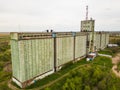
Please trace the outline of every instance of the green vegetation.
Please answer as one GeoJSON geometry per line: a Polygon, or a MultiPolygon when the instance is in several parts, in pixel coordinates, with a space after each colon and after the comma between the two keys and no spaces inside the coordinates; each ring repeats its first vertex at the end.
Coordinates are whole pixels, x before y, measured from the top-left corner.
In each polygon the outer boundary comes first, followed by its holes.
{"type": "Polygon", "coordinates": [[[117,54],[115,53],[119,53],[120,51],[120,47],[113,47],[109,48],[105,48],[104,50],[101,50],[97,53],[109,55],[113,56],[117,54]]]}
{"type": "Polygon", "coordinates": [[[113,55],[112,51],[110,50],[102,50],[98,52],[101,54],[112,55],[113,55]]]}
{"type": "Polygon", "coordinates": [[[59,80],[57,82],[46,88],[44,89],[47,90],[57,90],[59,87],[59,90],[116,90],[116,88],[120,88],[118,84],[120,84],[119,79],[120,81],[120,79],[115,76],[111,71],[112,66],[113,66],[112,62],[110,58],[98,56],[94,60],[90,62],[86,62],[86,60],[84,59],[73,64],[74,63],[69,63],[64,66],[60,71],[48,76],[48,77],[45,78],[36,82],[36,83],[26,88],[29,89],[33,89],[38,88],[38,89],[44,85],[48,84],[64,75],[64,74],[69,73],[66,76],[59,80]],[[107,83],[108,82],[110,83],[107,83]],[[116,84],[113,84],[114,83],[116,84]]]}
{"type": "MultiPolygon", "coordinates": [[[[86,62],[86,60],[84,59],[73,64],[72,62],[69,63],[64,66],[60,71],[53,74],[43,79],[38,81],[34,84],[26,88],[33,88],[31,89],[38,88],[42,87],[42,86],[52,82],[53,81],[59,78],[65,74],[68,73],[68,75],[59,80],[55,83],[45,89],[46,90],[57,90],[59,88],[61,90],[117,90],[120,86],[119,87],[120,82],[119,81],[120,79],[115,76],[111,71],[112,66],[113,66],[112,62],[110,58],[98,56],[94,60],[90,62],[86,62]],[[77,67],[79,68],[76,68],[77,67]]],[[[103,52],[105,51],[104,55],[105,54],[114,55],[119,52],[119,47],[115,47],[111,48],[107,48],[103,50],[103,52]]],[[[100,52],[102,52],[101,50],[100,52]]]]}
{"type": "Polygon", "coordinates": [[[7,67],[7,64],[11,62],[11,56],[10,49],[9,40],[9,36],[0,36],[0,90],[11,90],[8,86],[8,82],[11,78],[12,73],[10,72],[12,71],[7,71],[6,72],[5,67],[7,67]]]}
{"type": "Polygon", "coordinates": [[[111,58],[100,56],[99,56],[95,58],[93,62],[91,62],[91,65],[95,66],[93,65],[95,65],[99,66],[97,65],[104,67],[106,67],[106,71],[108,68],[108,72],[110,68],[111,69],[113,65],[112,62],[111,58]]]}
{"type": "Polygon", "coordinates": [[[53,81],[62,76],[68,72],[69,72],[73,69],[79,66],[79,65],[83,65],[88,63],[90,63],[85,61],[87,60],[83,59],[79,61],[74,63],[71,62],[65,65],[64,66],[61,70],[55,73],[44,78],[40,80],[36,81],[36,83],[26,88],[32,89],[33,88],[40,87],[46,84],[48,84],[48,83],[53,81]]]}
{"type": "Polygon", "coordinates": [[[110,43],[114,44],[118,44],[120,47],[120,36],[111,36],[110,39],[110,43]]]}
{"type": "Polygon", "coordinates": [[[2,53],[9,49],[10,49],[10,45],[0,45],[0,53],[2,53]]]}
{"type": "Polygon", "coordinates": [[[0,70],[1,72],[6,63],[11,61],[11,57],[10,46],[9,45],[7,46],[0,47],[0,70]]]}
{"type": "Polygon", "coordinates": [[[9,43],[10,38],[9,34],[7,35],[1,35],[0,33],[0,42],[4,41],[2,42],[4,42],[8,41],[9,43]]]}
{"type": "Polygon", "coordinates": [[[64,78],[53,85],[49,87],[48,87],[44,90],[57,90],[59,87],[59,90],[119,90],[120,86],[119,83],[120,85],[120,78],[118,78],[111,72],[112,64],[111,60],[110,58],[102,57],[98,57],[96,58],[95,59],[95,60],[86,65],[84,65],[80,67],[76,70],[72,70],[69,74],[69,75],[64,78]]]}
{"type": "Polygon", "coordinates": [[[8,83],[6,82],[5,82],[1,84],[0,85],[0,90],[12,90],[8,87],[8,83]]]}
{"type": "Polygon", "coordinates": [[[117,65],[117,70],[120,71],[120,61],[117,65]]]}
{"type": "MultiPolygon", "coordinates": [[[[50,83],[66,74],[68,74],[67,75],[59,80],[55,83],[50,86],[45,88],[45,90],[119,90],[120,86],[120,78],[118,78],[112,73],[111,69],[113,65],[112,64],[111,59],[106,57],[101,57],[99,56],[95,58],[96,59],[90,62],[86,62],[85,58],[79,61],[74,63],[74,64],[71,62],[65,65],[64,66],[61,70],[53,74],[48,76],[41,80],[37,81],[36,82],[36,83],[26,88],[27,89],[33,89],[38,88],[38,89],[44,85],[50,83]]],[[[8,82],[11,78],[12,74],[13,73],[5,71],[4,68],[8,62],[10,62],[11,57],[10,48],[9,44],[7,44],[5,43],[9,41],[9,36],[5,37],[7,38],[0,38],[0,42],[2,42],[0,45],[0,90],[10,90],[10,88],[8,86],[8,82]]],[[[119,48],[113,47],[115,48],[107,48],[104,50],[98,52],[100,53],[107,54],[112,56],[119,52],[120,52],[120,48],[118,47],[119,48]]],[[[120,62],[118,65],[118,69],[120,70],[120,62]]]]}

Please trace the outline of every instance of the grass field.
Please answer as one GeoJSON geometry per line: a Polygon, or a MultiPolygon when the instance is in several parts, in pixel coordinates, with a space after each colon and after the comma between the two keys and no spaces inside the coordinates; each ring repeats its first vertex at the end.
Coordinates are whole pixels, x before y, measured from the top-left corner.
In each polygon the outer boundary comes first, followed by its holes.
{"type": "Polygon", "coordinates": [[[120,36],[112,36],[111,35],[110,40],[109,42],[113,44],[118,44],[120,47],[120,36]]]}
{"type": "Polygon", "coordinates": [[[78,90],[118,90],[118,88],[120,88],[120,86],[118,84],[120,84],[120,82],[119,81],[120,79],[115,76],[114,76],[114,74],[111,72],[111,69],[113,65],[112,65],[112,62],[110,58],[107,58],[107,57],[101,57],[99,56],[95,58],[95,60],[91,61],[89,64],[86,65],[84,65],[80,67],[76,71],[73,71],[72,70],[69,72],[69,75],[65,77],[59,81],[53,84],[54,84],[46,88],[45,88],[45,90],[57,90],[59,88],[59,90],[77,90],[75,89],[77,87],[77,84],[74,83],[75,82],[75,80],[77,81],[78,80],[79,83],[81,83],[82,86],[81,86],[81,88],[78,89],[78,90]],[[107,82],[108,84],[106,84],[105,88],[109,88],[109,89],[102,89],[102,87],[104,87],[104,85],[100,83],[105,80],[104,79],[106,79],[109,76],[110,76],[109,78],[110,78],[110,82],[107,82]],[[94,79],[96,80],[95,78],[99,77],[99,76],[101,76],[101,78],[104,78],[97,81],[94,81],[94,79]],[[111,86],[111,89],[109,88],[110,87],[109,84],[111,85],[112,84],[114,83],[115,85],[114,86],[111,86]],[[77,74],[75,74],[76,72],[83,72],[80,74],[77,75],[77,74]],[[79,78],[83,78],[82,81],[79,81],[79,78]],[[89,89],[85,89],[86,86],[89,86],[89,89]],[[91,73],[90,76],[86,76],[86,75],[89,75],[89,73],[91,73]],[[96,72],[96,75],[94,76],[95,73],[94,72],[96,72]],[[90,78],[94,76],[94,78],[90,78]],[[113,88],[117,88],[117,89],[113,89],[113,88]],[[92,71],[95,71],[92,73],[92,71]],[[81,77],[78,77],[80,75],[81,77]],[[113,77],[111,77],[111,74],[113,77]],[[82,74],[84,75],[82,76],[82,74]],[[99,75],[97,76],[97,74],[99,75]],[[91,75],[93,75],[93,76],[91,76],[91,75]],[[90,81],[92,81],[91,83],[90,81]],[[94,82],[96,82],[96,84],[94,82]],[[85,81],[84,78],[85,78],[85,81]],[[74,88],[74,89],[71,89],[74,88]],[[97,89],[94,88],[97,88],[97,89]],[[74,75],[76,75],[74,76],[74,75]],[[87,80],[89,80],[87,81],[87,80]],[[68,85],[66,86],[66,85],[68,85]],[[65,88],[67,88],[65,89],[65,88]],[[97,69],[98,69],[98,70],[97,69]],[[97,70],[97,71],[96,70],[97,70]],[[77,79],[77,80],[76,79],[77,79]],[[70,82],[69,82],[70,81],[70,82]],[[98,85],[98,86],[97,86],[98,85]],[[103,86],[102,86],[103,85],[103,86]],[[102,87],[101,86],[102,86],[102,87]],[[109,86],[109,87],[108,87],[109,86]]]}
{"type": "Polygon", "coordinates": [[[112,51],[110,50],[102,50],[98,52],[101,54],[112,55],[113,55],[112,51]]]}
{"type": "Polygon", "coordinates": [[[98,51],[98,53],[103,54],[114,56],[117,55],[115,54],[120,52],[120,47],[112,47],[110,48],[106,48],[103,50],[98,51]]]}
{"type": "Polygon", "coordinates": [[[0,36],[0,42],[3,42],[8,41],[9,43],[10,39],[10,36],[8,35],[4,35],[6,36],[0,36]]]}

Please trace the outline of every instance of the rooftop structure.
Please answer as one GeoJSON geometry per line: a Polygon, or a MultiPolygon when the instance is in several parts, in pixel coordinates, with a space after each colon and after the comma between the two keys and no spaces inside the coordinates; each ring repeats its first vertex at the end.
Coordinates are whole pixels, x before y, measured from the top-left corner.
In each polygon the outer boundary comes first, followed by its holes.
{"type": "Polygon", "coordinates": [[[81,21],[81,32],[90,32],[94,31],[95,24],[95,20],[91,20],[93,19],[89,20],[85,20],[81,21]]]}

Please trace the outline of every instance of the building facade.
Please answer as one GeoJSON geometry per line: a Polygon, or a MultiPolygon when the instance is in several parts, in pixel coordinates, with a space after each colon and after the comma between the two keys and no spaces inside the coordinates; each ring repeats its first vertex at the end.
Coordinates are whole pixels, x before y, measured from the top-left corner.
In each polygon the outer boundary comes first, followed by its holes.
{"type": "Polygon", "coordinates": [[[68,33],[62,32],[64,33],[11,33],[11,44],[12,62],[12,69],[13,73],[12,80],[18,85],[22,88],[23,88],[30,85],[36,81],[36,80],[44,78],[44,77],[53,73],[57,71],[62,68],[63,65],[67,63],[72,61],[75,62],[81,58],[86,56],[86,42],[87,36],[86,38],[86,33],[76,32],[72,33],[66,32],[68,33]]]}
{"type": "Polygon", "coordinates": [[[93,32],[94,30],[95,24],[95,20],[91,20],[93,19],[89,20],[85,20],[81,21],[81,32],[93,32]]]}

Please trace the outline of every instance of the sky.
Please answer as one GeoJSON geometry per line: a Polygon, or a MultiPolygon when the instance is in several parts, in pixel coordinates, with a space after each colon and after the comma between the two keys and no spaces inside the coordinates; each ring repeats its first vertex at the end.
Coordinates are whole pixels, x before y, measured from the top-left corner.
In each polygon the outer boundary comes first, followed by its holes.
{"type": "Polygon", "coordinates": [[[43,32],[47,30],[47,29],[51,30],[52,29],[55,31],[80,31],[80,21],[85,19],[86,13],[86,5],[90,6],[89,7],[89,13],[88,15],[90,19],[92,17],[94,20],[95,18],[95,30],[98,31],[120,31],[120,0],[0,0],[0,32],[43,32]]]}

